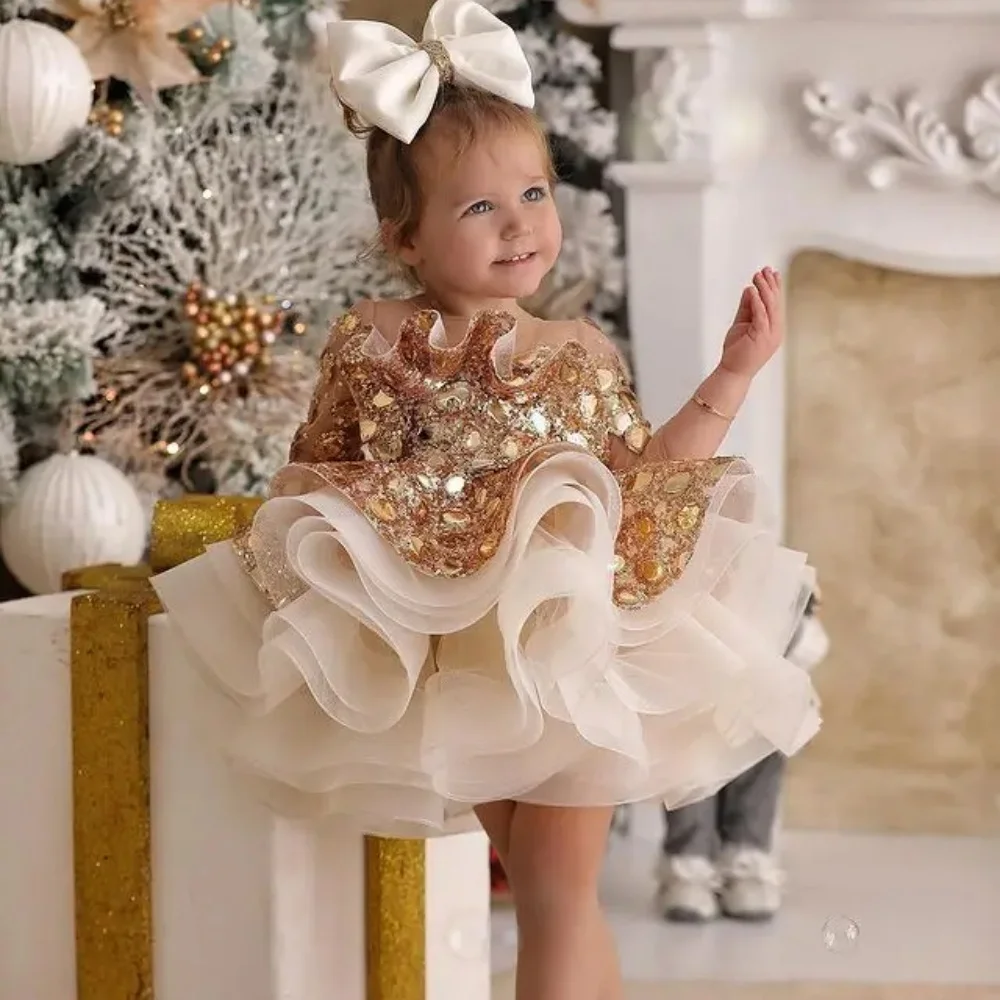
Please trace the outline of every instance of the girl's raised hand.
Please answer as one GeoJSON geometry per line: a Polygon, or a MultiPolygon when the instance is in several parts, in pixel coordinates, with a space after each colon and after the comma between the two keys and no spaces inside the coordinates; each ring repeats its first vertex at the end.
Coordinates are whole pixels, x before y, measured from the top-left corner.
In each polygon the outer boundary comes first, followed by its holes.
{"type": "Polygon", "coordinates": [[[781,276],[770,267],[755,273],[752,283],[744,289],[736,315],[724,342],[720,366],[735,375],[752,379],[777,352],[784,339],[784,312],[781,276]]]}

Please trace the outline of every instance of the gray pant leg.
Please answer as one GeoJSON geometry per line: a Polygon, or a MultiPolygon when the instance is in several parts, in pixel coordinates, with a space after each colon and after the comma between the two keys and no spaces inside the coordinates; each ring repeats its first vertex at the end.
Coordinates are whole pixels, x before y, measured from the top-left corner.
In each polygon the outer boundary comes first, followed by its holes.
{"type": "Polygon", "coordinates": [[[696,856],[711,859],[715,857],[718,847],[717,819],[718,799],[714,796],[675,810],[663,810],[666,823],[666,834],[663,844],[664,853],[671,855],[681,855],[696,856]]]}
{"type": "Polygon", "coordinates": [[[719,793],[719,833],[723,843],[751,847],[766,852],[770,852],[782,781],[787,762],[783,754],[774,753],[735,779],[719,793]]]}

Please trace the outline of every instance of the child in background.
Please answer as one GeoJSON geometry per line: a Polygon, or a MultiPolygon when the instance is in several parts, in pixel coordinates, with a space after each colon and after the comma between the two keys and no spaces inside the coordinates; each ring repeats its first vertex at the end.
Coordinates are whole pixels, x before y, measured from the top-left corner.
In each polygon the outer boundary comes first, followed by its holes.
{"type": "MultiPolygon", "coordinates": [[[[665,919],[678,922],[708,922],[722,915],[734,919],[753,921],[769,920],[780,908],[783,877],[773,854],[773,840],[782,783],[787,761],[783,754],[774,753],[732,781],[715,796],[673,811],[665,810],[666,830],[659,870],[659,900],[665,919]]],[[[811,593],[804,618],[785,656],[809,672],[826,658],[830,642],[817,614],[819,602],[818,592],[811,593]]]]}

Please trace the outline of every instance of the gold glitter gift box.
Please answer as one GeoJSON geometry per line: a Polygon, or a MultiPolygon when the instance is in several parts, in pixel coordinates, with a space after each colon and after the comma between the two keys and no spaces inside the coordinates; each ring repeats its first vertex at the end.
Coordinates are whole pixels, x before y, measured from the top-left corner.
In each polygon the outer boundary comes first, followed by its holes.
{"type": "MultiPolygon", "coordinates": [[[[153,518],[149,567],[97,566],[70,572],[63,581],[66,590],[87,590],[72,599],[70,619],[73,774],[73,811],[77,1000],[153,1000],[154,940],[152,858],[153,831],[150,812],[150,727],[149,618],[161,611],[148,577],[199,555],[208,544],[231,537],[251,521],[260,501],[244,498],[191,497],[159,503],[153,518]]],[[[422,1000],[426,993],[425,843],[366,838],[364,852],[364,913],[366,1000],[422,1000]]]]}

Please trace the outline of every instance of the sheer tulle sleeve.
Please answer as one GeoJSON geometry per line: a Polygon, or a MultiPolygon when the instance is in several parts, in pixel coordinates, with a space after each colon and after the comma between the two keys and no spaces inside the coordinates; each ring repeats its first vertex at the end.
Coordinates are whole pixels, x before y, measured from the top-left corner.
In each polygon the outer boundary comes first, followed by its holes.
{"type": "Polygon", "coordinates": [[[357,407],[339,372],[338,357],[345,342],[370,320],[368,303],[362,303],[338,318],[331,327],[329,339],[320,359],[320,373],[311,401],[307,418],[299,427],[291,444],[289,462],[311,464],[325,462],[352,461],[361,459],[357,407]]]}

